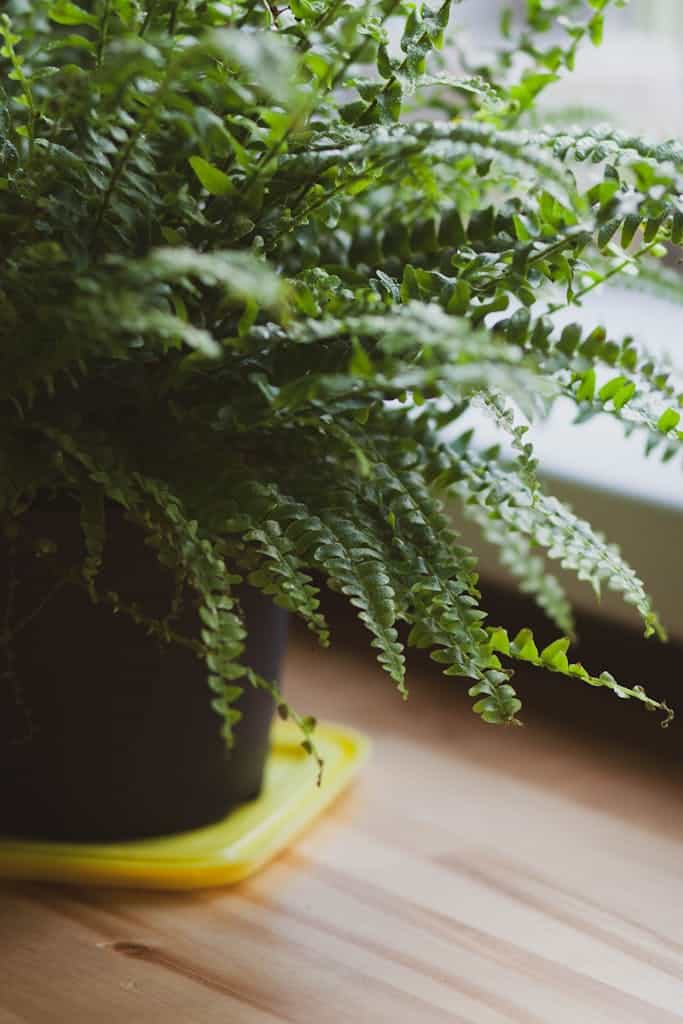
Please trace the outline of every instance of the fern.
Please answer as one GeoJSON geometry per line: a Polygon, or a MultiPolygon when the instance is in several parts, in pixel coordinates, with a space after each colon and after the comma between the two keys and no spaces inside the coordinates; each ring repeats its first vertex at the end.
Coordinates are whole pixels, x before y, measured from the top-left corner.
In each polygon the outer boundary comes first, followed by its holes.
{"type": "Polygon", "coordinates": [[[559,395],[572,398],[581,420],[606,412],[668,459],[680,451],[683,392],[671,370],[631,339],[614,341],[601,329],[555,328],[555,314],[610,280],[659,289],[680,300],[680,279],[658,268],[659,256],[683,240],[683,148],[676,142],[657,144],[605,127],[539,127],[533,109],[537,95],[573,63],[581,41],[599,43],[610,0],[553,0],[504,14],[489,56],[476,62],[461,53],[463,73],[453,77],[439,52],[459,18],[458,4],[368,0],[360,4],[177,4],[122,0],[8,0],[0,22],[0,222],[4,242],[0,289],[0,511],[4,528],[21,529],[24,511],[45,492],[65,491],[79,500],[85,552],[77,584],[163,641],[186,644],[206,663],[209,694],[230,743],[243,685],[261,686],[301,728],[303,747],[315,756],[314,720],[290,709],[274,686],[240,663],[246,634],[232,586],[245,577],[279,604],[300,614],[324,645],[329,641],[316,581],[322,578],[345,595],[368,631],[380,664],[406,695],[405,643],[426,649],[447,674],[468,677],[477,713],[490,723],[515,723],[521,704],[510,680],[515,662],[535,664],[668,711],[643,692],[568,663],[565,639],[539,653],[527,632],[511,641],[500,627],[488,627],[477,584],[476,553],[461,545],[451,516],[453,495],[500,551],[501,561],[567,635],[573,632],[571,609],[545,558],[555,560],[594,587],[612,586],[641,613],[647,634],[664,634],[644,586],[614,547],[541,488],[526,424],[543,417],[559,395]],[[174,581],[167,614],[157,621],[102,585],[100,568],[111,502],[139,526],[174,581]],[[481,451],[476,438],[446,439],[472,402],[483,407],[512,442],[515,459],[505,464],[497,448],[481,451]],[[193,637],[178,634],[179,610],[188,590],[195,596],[199,626],[193,637]],[[399,25],[398,50],[388,41],[399,25]]]}
{"type": "Polygon", "coordinates": [[[500,562],[519,582],[520,591],[531,596],[552,622],[568,637],[575,638],[575,624],[571,605],[559,580],[548,572],[545,560],[536,552],[533,539],[515,529],[511,523],[498,519],[486,509],[473,504],[465,504],[463,510],[465,515],[479,526],[486,541],[499,549],[500,562]]]}
{"type": "Polygon", "coordinates": [[[527,317],[520,331],[520,322],[500,321],[496,328],[527,350],[538,371],[552,372],[563,394],[578,405],[580,422],[598,413],[609,414],[622,422],[627,434],[636,429],[645,435],[647,454],[664,446],[664,458],[669,459],[679,451],[683,432],[677,429],[680,419],[679,408],[683,408],[683,389],[678,386],[670,367],[645,353],[632,337],[627,337],[618,342],[610,338],[602,327],[586,333],[579,324],[569,324],[558,334],[544,331],[545,316],[535,322],[527,317]]]}
{"type": "Polygon", "coordinates": [[[597,677],[592,675],[579,663],[569,663],[567,656],[569,639],[562,637],[548,645],[539,652],[530,629],[522,629],[511,642],[505,630],[499,628],[491,630],[491,643],[492,649],[515,660],[527,663],[570,678],[578,678],[589,685],[609,689],[621,699],[634,699],[641,702],[649,711],[663,711],[665,716],[662,721],[662,727],[666,728],[674,716],[666,704],[650,699],[640,685],[635,685],[631,687],[620,685],[609,672],[604,671],[597,677]]]}
{"type": "Polygon", "coordinates": [[[643,619],[646,637],[655,634],[665,640],[665,631],[641,582],[632,568],[623,560],[617,547],[610,544],[584,520],[577,517],[567,505],[541,491],[531,492],[517,476],[484,458],[471,454],[460,457],[460,467],[464,476],[459,488],[465,500],[487,508],[548,551],[549,557],[559,560],[563,567],[575,571],[579,579],[590,583],[598,597],[603,583],[610,589],[621,593],[625,601],[635,607],[643,619]]]}
{"type": "MultiPolygon", "coordinates": [[[[256,492],[270,500],[269,513],[280,526],[278,533],[280,550],[285,546],[296,554],[298,560],[325,574],[331,587],[345,594],[356,609],[359,619],[373,635],[372,645],[379,651],[378,660],[402,691],[405,672],[403,651],[395,626],[397,613],[395,592],[384,568],[384,551],[368,533],[359,528],[358,516],[351,517],[354,498],[336,489],[330,489],[320,516],[314,516],[302,502],[285,496],[272,486],[265,490],[261,485],[256,492]]],[[[247,498],[247,509],[252,506],[247,498]]]]}

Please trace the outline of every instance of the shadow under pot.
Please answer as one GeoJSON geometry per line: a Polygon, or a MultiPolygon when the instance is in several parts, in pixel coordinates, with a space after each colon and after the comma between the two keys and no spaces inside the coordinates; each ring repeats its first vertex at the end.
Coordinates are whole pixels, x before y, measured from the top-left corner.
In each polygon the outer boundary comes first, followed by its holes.
{"type": "MultiPolygon", "coordinates": [[[[206,665],[190,646],[159,641],[105,601],[94,604],[81,584],[59,582],[83,562],[84,550],[77,502],[61,498],[37,502],[19,520],[20,533],[10,542],[0,528],[0,621],[7,611],[12,642],[0,646],[0,834],[57,840],[114,841],[181,832],[217,821],[234,805],[257,797],[261,788],[274,707],[271,697],[244,681],[244,693],[236,705],[244,716],[235,727],[235,746],[228,753],[221,731],[221,717],[212,707],[206,665]]],[[[175,584],[172,572],[160,565],[140,529],[126,520],[117,505],[107,507],[103,567],[96,584],[101,593],[114,592],[152,619],[163,618],[172,606],[175,584]]],[[[286,641],[287,614],[254,589],[244,585],[235,590],[245,616],[249,637],[241,660],[269,681],[277,681],[286,641]]],[[[174,632],[191,640],[200,639],[200,621],[192,595],[185,592],[181,612],[173,623],[174,632]]]]}

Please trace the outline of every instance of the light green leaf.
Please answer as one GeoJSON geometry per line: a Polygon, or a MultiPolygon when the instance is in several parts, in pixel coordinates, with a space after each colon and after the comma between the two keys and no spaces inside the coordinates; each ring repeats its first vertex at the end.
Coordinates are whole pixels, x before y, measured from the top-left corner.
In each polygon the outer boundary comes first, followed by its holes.
{"type": "Polygon", "coordinates": [[[198,179],[206,190],[213,195],[228,195],[236,191],[229,176],[200,156],[195,155],[189,158],[189,162],[198,179]]]}
{"type": "Polygon", "coordinates": [[[657,423],[657,429],[663,433],[667,433],[677,427],[681,419],[681,414],[673,409],[667,409],[660,417],[657,423]]]}
{"type": "Polygon", "coordinates": [[[98,18],[94,15],[89,13],[70,0],[55,0],[48,9],[48,15],[51,20],[62,25],[75,25],[86,24],[94,26],[98,25],[98,18]]]}

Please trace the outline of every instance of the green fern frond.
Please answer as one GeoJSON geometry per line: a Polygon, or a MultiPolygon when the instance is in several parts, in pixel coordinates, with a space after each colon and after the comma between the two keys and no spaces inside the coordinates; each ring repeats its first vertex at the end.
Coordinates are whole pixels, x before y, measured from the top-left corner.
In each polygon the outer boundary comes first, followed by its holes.
{"type": "MultiPolygon", "coordinates": [[[[348,597],[360,620],[373,635],[372,645],[378,650],[378,661],[403,692],[405,669],[403,651],[395,626],[397,614],[396,597],[384,565],[384,552],[380,542],[368,532],[360,529],[352,513],[354,498],[337,490],[330,495],[319,515],[313,515],[303,502],[286,496],[274,484],[249,484],[240,490],[233,517],[226,525],[226,529],[243,532],[246,540],[258,539],[265,523],[276,524],[269,527],[270,537],[277,537],[279,562],[282,558],[281,551],[283,546],[292,557],[301,582],[300,566],[307,566],[323,573],[331,586],[348,597]],[[347,504],[350,515],[346,518],[347,504]]],[[[304,581],[304,603],[298,603],[297,611],[304,614],[327,641],[326,627],[318,613],[314,590],[304,581]]]]}
{"type": "Polygon", "coordinates": [[[608,688],[621,699],[633,699],[641,702],[648,711],[660,711],[664,716],[661,724],[664,729],[669,725],[673,717],[671,710],[665,702],[649,697],[640,685],[626,686],[619,684],[609,672],[604,671],[597,677],[592,675],[579,663],[570,663],[567,654],[570,642],[568,638],[562,637],[548,645],[539,652],[531,630],[524,628],[511,641],[504,629],[497,627],[490,630],[492,650],[519,662],[526,663],[569,678],[577,678],[591,686],[608,688]]]}
{"type": "Polygon", "coordinates": [[[636,429],[645,434],[647,454],[663,448],[666,461],[680,451],[683,434],[678,428],[683,407],[683,388],[679,388],[671,367],[644,353],[631,336],[616,343],[601,327],[585,335],[579,324],[570,324],[564,328],[559,338],[544,339],[544,348],[533,355],[540,371],[551,371],[560,384],[562,392],[578,406],[580,422],[600,413],[606,413],[623,423],[628,434],[636,429]]]}
{"type": "Polygon", "coordinates": [[[576,629],[572,608],[564,589],[557,577],[549,573],[545,561],[537,551],[532,539],[516,530],[512,524],[502,519],[494,518],[488,510],[476,505],[464,503],[463,514],[478,525],[485,540],[497,548],[500,563],[518,582],[520,591],[531,596],[539,607],[564,635],[574,638],[576,629]]]}
{"type": "Polygon", "coordinates": [[[531,494],[516,475],[487,459],[470,452],[459,457],[464,478],[457,486],[462,498],[489,511],[527,536],[547,551],[550,558],[560,561],[562,567],[574,571],[579,579],[590,583],[598,597],[603,583],[610,589],[621,593],[625,602],[634,606],[644,621],[646,638],[654,634],[664,639],[665,631],[641,582],[634,571],[623,559],[617,547],[610,544],[584,520],[576,516],[569,507],[555,498],[540,491],[531,494]]]}
{"type": "Polygon", "coordinates": [[[319,544],[314,553],[315,561],[327,575],[331,586],[345,594],[357,611],[358,618],[373,635],[372,646],[378,650],[378,661],[396,683],[401,694],[405,696],[405,658],[395,625],[397,614],[395,595],[390,578],[384,566],[381,549],[369,545],[367,535],[358,529],[354,521],[342,518],[331,512],[325,515],[323,521],[330,539],[319,544]]]}
{"type": "Polygon", "coordinates": [[[318,589],[312,585],[311,577],[302,571],[300,560],[296,554],[293,540],[282,530],[277,519],[268,519],[243,534],[243,539],[249,546],[256,545],[260,556],[259,564],[250,571],[247,578],[250,584],[275,598],[278,604],[302,616],[324,647],[329,645],[329,631],[324,618],[319,610],[318,589]]]}

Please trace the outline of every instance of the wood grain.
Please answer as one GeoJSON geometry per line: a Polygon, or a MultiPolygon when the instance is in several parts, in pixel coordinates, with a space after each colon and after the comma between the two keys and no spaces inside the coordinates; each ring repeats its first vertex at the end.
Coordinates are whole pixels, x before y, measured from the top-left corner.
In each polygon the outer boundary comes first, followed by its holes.
{"type": "Polygon", "coordinates": [[[620,749],[597,746],[554,727],[500,731],[479,724],[452,682],[411,674],[411,701],[406,708],[372,664],[350,651],[319,652],[296,636],[287,661],[287,693],[301,709],[364,727],[375,738],[375,754],[356,786],[290,851],[259,876],[232,889],[174,895],[23,885],[0,888],[0,1024],[282,1024],[651,1024],[683,1022],[683,785],[654,762],[620,749]]]}

